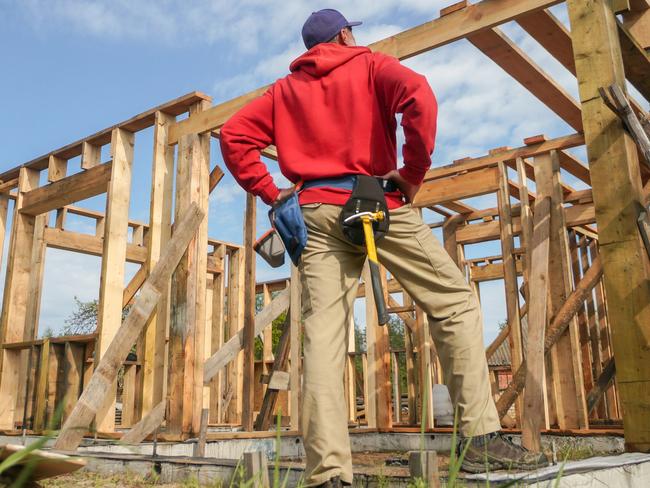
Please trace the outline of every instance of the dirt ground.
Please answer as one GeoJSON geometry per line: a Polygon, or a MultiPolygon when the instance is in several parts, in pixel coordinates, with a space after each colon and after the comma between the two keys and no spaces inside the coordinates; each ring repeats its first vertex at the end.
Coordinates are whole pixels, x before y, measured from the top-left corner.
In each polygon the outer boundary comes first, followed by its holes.
{"type": "MultiPolygon", "coordinates": [[[[199,488],[198,482],[191,480],[181,483],[160,483],[155,479],[145,479],[132,475],[120,475],[108,476],[84,471],[69,475],[39,482],[45,488],[66,488],[70,487],[89,488],[146,488],[155,486],[161,488],[199,488]]],[[[353,458],[354,470],[355,474],[380,477],[389,477],[393,476],[406,477],[410,474],[407,463],[409,454],[403,452],[383,453],[367,452],[369,453],[354,453],[353,458]]],[[[304,468],[303,459],[283,459],[282,464],[304,468]]],[[[446,472],[449,460],[447,456],[438,455],[440,472],[446,472]]],[[[215,483],[214,488],[222,485],[215,483]]]]}

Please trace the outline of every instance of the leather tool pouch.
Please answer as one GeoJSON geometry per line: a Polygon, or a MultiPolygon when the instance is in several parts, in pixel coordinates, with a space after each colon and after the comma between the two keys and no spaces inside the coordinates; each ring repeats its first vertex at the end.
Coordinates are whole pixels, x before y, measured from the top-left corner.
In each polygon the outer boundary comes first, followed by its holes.
{"type": "Polygon", "coordinates": [[[377,178],[371,176],[361,175],[357,175],[355,184],[350,198],[343,207],[339,219],[340,224],[344,234],[349,241],[357,245],[364,245],[365,241],[361,219],[348,224],[344,223],[345,219],[355,214],[362,212],[377,212],[381,210],[384,212],[385,218],[382,222],[373,222],[373,226],[375,241],[381,238],[388,232],[389,224],[389,214],[384,192],[377,178]]]}

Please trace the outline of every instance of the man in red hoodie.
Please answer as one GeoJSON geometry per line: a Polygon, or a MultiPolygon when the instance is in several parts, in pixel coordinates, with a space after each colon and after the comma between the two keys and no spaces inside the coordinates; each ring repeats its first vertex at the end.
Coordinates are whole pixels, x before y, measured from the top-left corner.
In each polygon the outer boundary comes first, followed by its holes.
{"type": "Polygon", "coordinates": [[[343,381],[348,336],[359,279],[366,258],[365,249],[346,240],[339,223],[341,208],[350,197],[349,179],[355,175],[381,176],[394,182],[400,190],[385,194],[390,214],[389,234],[376,242],[379,260],[426,313],[454,405],[458,410],[461,433],[470,444],[463,465],[469,471],[506,468],[529,468],[545,465],[545,457],[528,453],[499,435],[500,423],[491,393],[484,351],[480,306],[464,277],[410,204],[431,164],[436,128],[437,102],[425,78],[400,64],[397,59],[356,45],[351,24],[338,11],[327,9],[312,13],[303,27],[303,39],[308,50],[290,65],[291,74],[275,82],[265,94],[248,104],[230,119],[221,129],[221,148],[227,166],[242,187],[273,206],[292,194],[293,188],[279,190],[259,156],[261,150],[275,143],[281,171],[292,183],[307,182],[298,196],[309,237],[299,265],[303,291],[304,341],[302,429],[307,460],[306,469],[307,486],[338,486],[352,483],[352,468],[343,381]],[[404,166],[396,168],[396,114],[401,112],[405,143],[402,148],[404,166]]]}

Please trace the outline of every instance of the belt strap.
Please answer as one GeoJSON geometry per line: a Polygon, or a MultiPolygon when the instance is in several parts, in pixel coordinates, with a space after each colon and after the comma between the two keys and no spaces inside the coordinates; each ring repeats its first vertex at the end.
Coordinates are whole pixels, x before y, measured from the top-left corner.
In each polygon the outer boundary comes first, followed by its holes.
{"type": "MultiPolygon", "coordinates": [[[[350,175],[339,178],[327,178],[305,181],[302,186],[301,190],[318,187],[325,187],[342,189],[352,191],[354,188],[357,179],[355,175],[350,175]]],[[[394,192],[399,190],[396,184],[391,180],[386,180],[379,178],[377,178],[385,194],[386,193],[394,192]]]]}

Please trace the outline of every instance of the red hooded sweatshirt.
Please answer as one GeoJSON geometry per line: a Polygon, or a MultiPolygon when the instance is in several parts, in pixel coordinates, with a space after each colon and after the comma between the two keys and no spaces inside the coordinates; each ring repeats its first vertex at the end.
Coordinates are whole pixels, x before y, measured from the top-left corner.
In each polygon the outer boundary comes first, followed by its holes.
{"type": "MultiPolygon", "coordinates": [[[[419,184],[430,166],[436,131],[437,102],[425,78],[399,63],[396,58],[372,52],[367,47],[351,47],[330,43],[320,43],[292,62],[289,75],[275,82],[265,94],[251,102],[228,120],[221,130],[221,148],[226,165],[243,188],[271,204],[280,193],[265,165],[260,159],[260,151],[272,144],[276,144],[280,171],[293,183],[325,178],[336,178],[357,174],[381,176],[396,168],[396,114],[401,112],[405,138],[403,153],[404,166],[398,171],[411,184],[419,184]]],[[[349,197],[350,191],[317,186],[300,192],[300,203],[325,203],[343,205],[349,197]]],[[[390,209],[403,205],[400,192],[386,195],[390,209]]]]}

